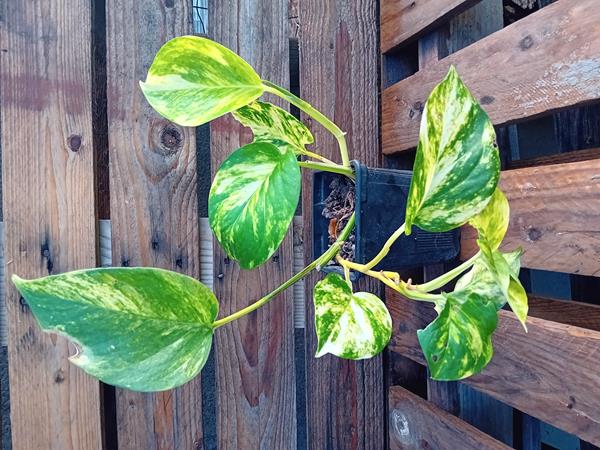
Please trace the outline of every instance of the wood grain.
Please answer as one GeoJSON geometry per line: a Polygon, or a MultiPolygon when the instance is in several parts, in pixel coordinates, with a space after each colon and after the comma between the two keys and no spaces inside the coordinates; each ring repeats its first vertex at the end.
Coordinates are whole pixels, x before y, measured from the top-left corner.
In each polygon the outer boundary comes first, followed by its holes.
{"type": "Polygon", "coordinates": [[[400,387],[394,387],[390,389],[389,404],[389,416],[390,450],[420,450],[424,449],[439,450],[451,449],[472,450],[488,449],[493,450],[506,450],[510,448],[460,419],[400,387]]]}
{"type": "Polygon", "coordinates": [[[478,0],[381,0],[381,50],[384,54],[400,44],[405,44],[431,31],[444,22],[448,21],[451,17],[460,13],[478,2],[478,0]]]}
{"type": "MultiPolygon", "coordinates": [[[[500,187],[505,192],[510,203],[511,213],[509,229],[502,245],[503,250],[523,248],[522,266],[530,268],[595,276],[600,275],[600,160],[587,161],[505,171],[501,173],[500,187]]],[[[466,258],[476,251],[476,233],[469,227],[463,227],[461,238],[461,258],[466,258]]]]}
{"type": "Polygon", "coordinates": [[[424,103],[434,86],[442,80],[450,65],[455,65],[462,78],[496,124],[512,122],[596,100],[600,91],[600,79],[596,76],[600,65],[600,27],[594,26],[600,19],[600,10],[596,8],[594,0],[584,0],[577,2],[559,1],[443,59],[424,70],[391,86],[383,91],[382,132],[382,143],[384,155],[413,148],[417,145],[419,124],[424,103]]]}
{"type": "Polygon", "coordinates": [[[545,298],[528,294],[529,306],[529,316],[587,329],[591,330],[600,331],[600,306],[597,305],[579,302],[545,298]]]}
{"type": "Polygon", "coordinates": [[[507,164],[507,169],[516,169],[520,168],[558,164],[590,160],[600,158],[600,148],[594,148],[590,149],[580,150],[541,156],[533,158],[512,161],[507,164]]]}
{"type": "MultiPolygon", "coordinates": [[[[134,2],[123,0],[108,0],[107,5],[107,81],[111,211],[113,266],[150,266],[168,268],[199,278],[199,249],[196,181],[196,157],[194,132],[171,123],[156,114],[142,96],[138,82],[146,77],[147,70],[160,46],[169,38],[192,32],[191,15],[191,2],[180,0],[168,2],[157,0],[134,2]]],[[[120,448],[153,450],[178,448],[193,449],[202,444],[200,377],[175,390],[152,394],[143,394],[117,389],[118,440],[120,448]]]]}
{"type": "MultiPolygon", "coordinates": [[[[597,445],[600,441],[600,394],[597,388],[600,382],[600,375],[597,370],[597,355],[600,332],[552,322],[531,317],[527,320],[529,333],[525,333],[513,313],[506,311],[499,311],[500,321],[494,336],[494,358],[481,374],[463,380],[470,386],[524,412],[597,445]]],[[[436,315],[432,307],[418,302],[409,301],[389,290],[387,297],[394,324],[393,338],[389,348],[425,365],[424,358],[417,339],[416,331],[426,326],[436,315]]]]}
{"type": "MultiPolygon", "coordinates": [[[[296,407],[293,308],[291,288],[259,311],[218,330],[215,336],[217,389],[216,393],[218,446],[224,449],[247,449],[296,448],[296,407]]],[[[246,0],[238,1],[228,0],[211,3],[210,14],[211,34],[213,38],[237,52],[253,66],[262,77],[285,87],[289,86],[288,1],[246,0]]],[[[229,260],[216,241],[214,249],[215,292],[221,303],[221,317],[237,311],[270,291],[292,276],[293,260],[293,242],[290,232],[274,256],[260,268],[250,272],[241,270],[235,262],[229,260]]],[[[251,139],[251,133],[229,117],[211,123],[211,164],[213,173],[230,153],[251,139]]],[[[274,101],[281,106],[288,107],[281,102],[274,101]]]]}
{"type": "MultiPolygon", "coordinates": [[[[302,97],[337,123],[347,134],[350,158],[376,167],[380,165],[378,106],[378,81],[377,2],[373,0],[359,0],[351,2],[339,0],[309,0],[300,2],[299,11],[301,27],[300,48],[300,84],[302,97]]],[[[306,281],[307,302],[306,329],[306,377],[308,449],[380,449],[386,446],[385,423],[385,406],[382,357],[358,362],[343,360],[329,355],[314,360],[317,341],[314,326],[314,315],[312,293],[314,284],[322,275],[312,274],[306,281]]],[[[307,262],[312,260],[312,174],[308,172],[304,173],[303,194],[304,240],[307,262]]],[[[315,149],[327,157],[340,161],[335,140],[323,129],[305,118],[314,133],[316,141],[315,149]]],[[[358,290],[371,290],[377,293],[380,288],[377,284],[364,280],[354,286],[358,290]]]]}
{"type": "MultiPolygon", "coordinates": [[[[75,269],[93,267],[96,263],[92,113],[91,46],[91,4],[82,0],[52,0],[45,2],[3,2],[0,8],[0,69],[1,73],[0,94],[3,164],[3,207],[6,232],[6,271],[7,281],[15,273],[24,278],[33,278],[75,269]]],[[[68,362],[68,356],[76,351],[64,338],[43,333],[11,282],[7,284],[9,367],[12,433],[12,449],[101,449],[102,445],[100,390],[98,382],[68,362]]]]}

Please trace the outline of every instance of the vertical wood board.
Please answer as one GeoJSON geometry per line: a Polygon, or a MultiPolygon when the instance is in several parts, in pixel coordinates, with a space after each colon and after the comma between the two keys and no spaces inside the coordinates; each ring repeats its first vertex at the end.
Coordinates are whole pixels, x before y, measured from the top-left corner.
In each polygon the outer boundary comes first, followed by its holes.
{"type": "MultiPolygon", "coordinates": [[[[107,21],[107,81],[110,176],[110,211],[112,226],[112,257],[114,266],[147,266],[160,267],[199,277],[199,249],[196,178],[195,130],[180,127],[159,116],[144,99],[138,81],[144,79],[156,52],[170,38],[192,32],[191,2],[182,0],[170,1],[152,0],[146,1],[108,0],[106,5],[107,21]]],[[[143,394],[117,388],[117,419],[119,447],[126,449],[195,449],[202,444],[200,377],[173,391],[143,394]]]]}
{"type": "MultiPolygon", "coordinates": [[[[296,448],[296,420],[293,306],[291,288],[267,305],[246,317],[218,329],[215,336],[216,375],[217,435],[219,448],[230,449],[296,448]]],[[[289,84],[288,1],[246,0],[239,1],[225,0],[210,3],[209,8],[212,38],[238,53],[252,65],[261,77],[287,88],[289,84]]],[[[259,268],[252,271],[241,270],[238,264],[228,258],[216,241],[214,247],[214,289],[221,306],[220,317],[233,313],[265,295],[292,276],[293,258],[293,246],[290,232],[272,258],[259,268]]],[[[228,155],[251,140],[252,135],[229,115],[211,123],[211,165],[213,174],[228,155]]],[[[270,97],[266,100],[288,108],[283,102],[270,97]]]]}
{"type": "MultiPolygon", "coordinates": [[[[91,46],[91,4],[82,0],[54,0],[43,2],[2,2],[0,13],[0,97],[3,162],[3,207],[6,230],[6,279],[15,273],[24,278],[33,278],[75,269],[94,267],[96,263],[92,113],[91,46]]],[[[98,382],[68,362],[68,356],[75,353],[75,348],[62,337],[42,333],[36,321],[12,284],[7,282],[7,304],[12,437],[14,449],[101,449],[100,389],[98,382]]]]}

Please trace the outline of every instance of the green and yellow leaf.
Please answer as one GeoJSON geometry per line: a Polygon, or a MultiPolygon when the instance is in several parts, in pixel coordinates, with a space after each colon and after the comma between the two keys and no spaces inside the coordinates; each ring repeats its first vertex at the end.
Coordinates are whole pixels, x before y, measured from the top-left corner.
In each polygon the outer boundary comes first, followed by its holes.
{"type": "Polygon", "coordinates": [[[329,274],[315,286],[314,293],[315,319],[318,342],[316,357],[322,356],[328,353],[347,359],[355,360],[373,357],[382,351],[389,341],[391,337],[392,324],[390,314],[382,301],[374,295],[366,292],[353,293],[349,286],[342,277],[336,274],[329,274]]]}
{"type": "Polygon", "coordinates": [[[505,196],[499,188],[496,188],[487,206],[478,214],[470,219],[469,223],[478,230],[480,239],[484,239],[492,251],[498,249],[508,229],[510,214],[509,204],[505,196]]]}
{"type": "Polygon", "coordinates": [[[497,325],[497,313],[495,304],[474,290],[467,289],[444,294],[445,303],[439,316],[424,329],[418,331],[418,338],[426,359],[432,378],[436,380],[447,381],[463,379],[479,372],[489,363],[493,354],[492,335],[497,325]]]}
{"type": "Polygon", "coordinates": [[[158,52],[149,70],[146,81],[140,83],[144,95],[153,108],[166,118],[183,126],[197,126],[236,110],[260,97],[264,91],[261,79],[247,62],[227,48],[209,39],[193,36],[181,36],[168,41],[158,52]]]}
{"type": "Polygon", "coordinates": [[[493,126],[485,112],[473,97],[459,77],[455,69],[451,67],[446,77],[432,92],[425,105],[420,130],[420,137],[416,155],[406,214],[406,231],[409,235],[413,224],[425,230],[437,232],[447,231],[462,225],[485,208],[496,188],[499,176],[500,163],[497,149],[495,145],[495,134],[493,126]]]}
{"type": "Polygon", "coordinates": [[[252,129],[254,136],[254,142],[261,141],[271,142],[276,141],[281,141],[293,146],[295,150],[300,152],[305,150],[305,146],[313,143],[314,139],[311,133],[305,125],[288,112],[281,108],[270,103],[264,102],[256,101],[233,112],[234,117],[243,125],[252,129]]]}
{"type": "Polygon", "coordinates": [[[213,323],[217,316],[218,304],[212,292],[197,280],[174,272],[150,268],[108,268],[77,271],[33,280],[24,280],[14,276],[13,282],[30,307],[43,330],[67,336],[80,347],[80,351],[69,360],[89,374],[106,383],[138,391],[162,391],[181,385],[195,377],[205,364],[212,344],[213,323]]]}
{"type": "Polygon", "coordinates": [[[292,147],[280,141],[278,146],[268,142],[254,142],[235,151],[223,163],[216,174],[209,195],[209,223],[216,237],[228,255],[239,262],[240,266],[247,269],[256,267],[268,260],[280,245],[293,218],[299,198],[301,183],[300,169],[292,147]]]}

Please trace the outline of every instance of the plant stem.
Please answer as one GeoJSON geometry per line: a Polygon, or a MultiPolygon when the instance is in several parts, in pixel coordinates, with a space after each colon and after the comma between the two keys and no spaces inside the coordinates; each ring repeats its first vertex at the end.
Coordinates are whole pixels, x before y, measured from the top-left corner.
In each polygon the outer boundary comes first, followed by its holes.
{"type": "Polygon", "coordinates": [[[370,277],[377,279],[406,297],[414,300],[435,303],[442,299],[441,295],[427,293],[412,289],[407,283],[399,279],[399,275],[395,273],[369,270],[364,268],[364,265],[352,262],[339,258],[338,262],[345,268],[356,270],[370,277]],[[389,278],[389,275],[394,275],[395,280],[389,278]]]}
{"type": "Polygon", "coordinates": [[[310,273],[314,269],[318,270],[336,256],[343,244],[350,234],[354,226],[355,218],[353,213],[337,239],[326,252],[295,275],[271,292],[254,303],[243,309],[223,318],[213,322],[213,330],[244,316],[254,311],[267,303],[276,296],[310,273]]]}
{"type": "Polygon", "coordinates": [[[350,167],[350,162],[345,137],[345,133],[333,122],[323,114],[308,103],[285,89],[277,85],[266,80],[263,80],[262,83],[265,91],[271,93],[280,97],[294,105],[321,124],[325,128],[333,134],[337,140],[340,151],[343,167],[350,167]]]}
{"type": "Polygon", "coordinates": [[[336,164],[327,164],[311,161],[299,161],[299,166],[309,169],[326,171],[335,173],[342,174],[350,178],[354,179],[354,174],[351,168],[346,167],[336,164]]]}
{"type": "Polygon", "coordinates": [[[305,149],[301,150],[297,149],[298,154],[300,154],[320,161],[327,164],[337,165],[337,164],[330,160],[316,153],[309,151],[305,149]]]}
{"type": "Polygon", "coordinates": [[[471,267],[480,256],[481,252],[479,252],[472,257],[455,268],[440,276],[428,282],[419,285],[415,285],[414,288],[415,289],[422,292],[430,292],[437,289],[441,288],[444,286],[456,277],[471,267]]]}
{"type": "Polygon", "coordinates": [[[377,255],[370,261],[368,263],[360,265],[363,270],[370,270],[385,258],[385,257],[390,251],[391,247],[398,238],[404,233],[405,229],[405,224],[403,223],[388,239],[377,255]]]}

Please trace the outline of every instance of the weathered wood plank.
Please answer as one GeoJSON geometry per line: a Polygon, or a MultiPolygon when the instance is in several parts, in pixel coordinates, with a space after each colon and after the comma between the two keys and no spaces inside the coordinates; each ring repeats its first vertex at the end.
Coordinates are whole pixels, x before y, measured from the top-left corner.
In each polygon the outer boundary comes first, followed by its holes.
{"type": "Polygon", "coordinates": [[[529,295],[529,316],[538,318],[587,329],[591,330],[600,331],[600,305],[595,305],[586,303],[545,298],[537,296],[529,295]]]}
{"type": "Polygon", "coordinates": [[[390,449],[395,450],[420,450],[424,449],[439,450],[449,449],[476,450],[484,449],[497,450],[510,448],[460,419],[400,387],[394,387],[390,389],[389,404],[389,417],[390,449]]]}
{"type": "Polygon", "coordinates": [[[452,17],[459,14],[481,0],[382,0],[381,5],[381,49],[384,53],[401,44],[409,42],[427,33],[452,17]]]}
{"type": "MultiPolygon", "coordinates": [[[[526,413],[595,444],[600,443],[600,395],[597,388],[600,382],[600,375],[597,370],[597,353],[600,340],[600,332],[529,317],[528,322],[529,333],[525,333],[512,312],[500,311],[500,321],[494,336],[494,357],[482,374],[463,380],[470,386],[526,413]]],[[[415,332],[435,318],[435,312],[430,305],[406,300],[393,292],[387,291],[388,304],[395,324],[390,349],[421,363],[425,363],[415,332]]]]}
{"type": "MultiPolygon", "coordinates": [[[[83,0],[53,0],[45,2],[3,2],[0,8],[1,75],[0,94],[3,164],[3,207],[6,230],[6,248],[7,280],[15,273],[28,279],[75,269],[93,267],[96,263],[92,110],[91,49],[91,3],[83,0]]],[[[75,351],[63,337],[43,334],[12,284],[7,283],[7,294],[12,446],[16,449],[100,449],[102,445],[100,392],[99,383],[68,362],[67,357],[75,351]]]]}
{"type": "MultiPolygon", "coordinates": [[[[192,32],[191,2],[180,0],[168,2],[157,0],[134,2],[123,0],[108,0],[106,5],[107,19],[107,82],[110,167],[110,200],[112,227],[112,246],[113,266],[156,266],[178,271],[199,278],[198,216],[197,212],[195,135],[192,129],[185,129],[171,123],[155,113],[143,97],[137,81],[144,79],[155,54],[165,41],[175,36],[192,32]]],[[[196,448],[202,442],[200,378],[178,389],[154,394],[144,394],[118,389],[117,396],[118,438],[120,448],[145,449],[196,448]]]]}
{"type": "MultiPolygon", "coordinates": [[[[247,317],[218,330],[215,338],[217,388],[216,392],[218,448],[238,449],[255,448],[296,448],[296,420],[293,303],[291,288],[268,305],[247,317]]],[[[266,79],[285,87],[289,86],[289,45],[288,0],[229,0],[214,2],[210,7],[211,36],[241,55],[266,79]],[[260,13],[258,19],[247,12],[260,13]]],[[[241,270],[238,265],[228,259],[216,241],[214,249],[215,291],[221,303],[221,316],[237,311],[268,292],[292,276],[293,260],[293,243],[289,232],[282,245],[270,261],[252,272],[241,270]]],[[[250,140],[251,133],[229,116],[211,124],[211,166],[214,173],[224,159],[233,151],[250,140]]],[[[285,107],[284,103],[268,98],[285,107]]]]}
{"type": "MultiPolygon", "coordinates": [[[[506,171],[501,173],[500,186],[509,199],[511,210],[510,226],[502,246],[505,250],[521,247],[525,250],[522,261],[524,267],[554,271],[597,276],[600,272],[600,160],[588,161],[506,171]]],[[[461,258],[466,258],[476,251],[476,233],[469,227],[463,227],[461,241],[461,258]]]]}
{"type": "MultiPolygon", "coordinates": [[[[378,79],[377,4],[376,0],[332,1],[309,0],[299,2],[299,13],[302,33],[300,40],[300,84],[302,97],[337,123],[347,134],[350,156],[367,164],[377,166],[379,162],[378,79]]],[[[385,449],[385,406],[382,357],[360,362],[346,361],[329,355],[314,360],[317,341],[314,328],[314,315],[312,293],[314,283],[322,276],[313,274],[306,281],[307,303],[306,326],[307,405],[308,449],[385,449]]],[[[304,176],[303,193],[304,240],[307,261],[312,259],[312,174],[307,172],[304,176]]],[[[332,136],[316,124],[311,127],[317,143],[315,148],[329,158],[339,159],[336,143],[332,136]]],[[[356,289],[379,289],[377,285],[364,280],[356,285],[356,289]]]]}
{"type": "Polygon", "coordinates": [[[600,20],[600,13],[593,0],[583,0],[578,2],[559,1],[472,45],[445,58],[422,71],[385,89],[383,93],[382,132],[383,153],[388,154],[416,147],[418,139],[418,131],[424,102],[433,88],[444,76],[451,64],[455,65],[458,71],[475,96],[479,99],[495,124],[512,122],[595,100],[600,96],[600,79],[596,76],[600,65],[600,28],[594,25],[600,20]],[[555,45],[558,39],[562,45],[555,45]],[[503,71],[498,75],[499,67],[503,71]]]}
{"type": "Polygon", "coordinates": [[[600,158],[600,148],[594,148],[592,149],[581,150],[542,156],[534,158],[511,161],[507,165],[507,169],[515,169],[529,167],[537,167],[547,165],[559,164],[582,161],[600,158]]]}

